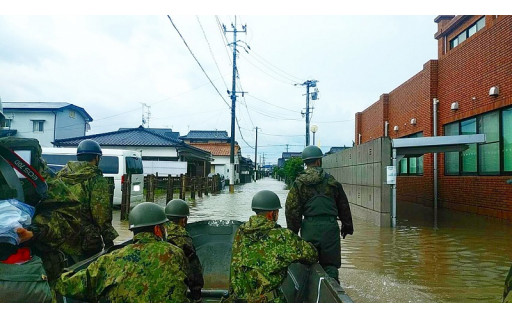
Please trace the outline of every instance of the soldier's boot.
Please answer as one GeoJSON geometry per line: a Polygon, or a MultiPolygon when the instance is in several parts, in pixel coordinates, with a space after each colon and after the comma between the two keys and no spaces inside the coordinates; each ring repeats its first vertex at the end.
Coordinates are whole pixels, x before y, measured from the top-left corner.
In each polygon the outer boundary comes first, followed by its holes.
{"type": "Polygon", "coordinates": [[[323,267],[325,271],[328,275],[329,276],[333,278],[339,283],[340,283],[338,276],[339,275],[338,268],[337,268],[334,266],[325,266],[323,267]]]}

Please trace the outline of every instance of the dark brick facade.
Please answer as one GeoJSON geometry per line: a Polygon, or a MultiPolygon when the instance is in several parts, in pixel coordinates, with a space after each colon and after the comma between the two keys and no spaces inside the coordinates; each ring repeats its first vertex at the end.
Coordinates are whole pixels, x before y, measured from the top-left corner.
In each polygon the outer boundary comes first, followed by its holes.
{"type": "MultiPolygon", "coordinates": [[[[438,32],[434,35],[438,42],[438,60],[431,60],[425,63],[421,71],[387,94],[381,95],[378,101],[363,111],[356,114],[355,140],[357,144],[387,135],[392,138],[398,138],[422,131],[424,136],[433,136],[433,98],[439,99],[437,135],[443,135],[443,128],[445,124],[512,105],[512,16],[485,16],[485,27],[450,50],[450,40],[484,16],[438,16],[435,21],[438,25],[438,32]],[[500,94],[496,97],[489,96],[489,88],[498,85],[500,94]],[[458,102],[459,110],[451,110],[452,102],[458,102]],[[385,121],[389,123],[387,133],[385,129],[385,121]],[[416,123],[411,125],[411,119],[415,119],[416,123]]],[[[444,154],[439,154],[438,178],[439,182],[438,197],[440,207],[490,216],[512,221],[512,186],[505,184],[512,176],[444,176],[444,154]]],[[[424,158],[424,172],[422,176],[408,176],[398,177],[398,199],[430,206],[433,204],[433,154],[426,154],[424,158]]]]}

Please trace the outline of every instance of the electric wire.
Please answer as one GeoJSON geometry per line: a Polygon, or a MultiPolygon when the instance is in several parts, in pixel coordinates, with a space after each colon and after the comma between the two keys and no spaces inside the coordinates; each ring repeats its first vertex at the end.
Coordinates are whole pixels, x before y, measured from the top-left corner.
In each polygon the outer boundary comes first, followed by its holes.
{"type": "Polygon", "coordinates": [[[175,29],[183,41],[185,45],[199,66],[212,85],[215,89],[219,95],[229,108],[232,108],[219,91],[211,79],[206,72],[203,67],[194,54],[181,34],[171,18],[170,15],[166,15],[175,29]]]}

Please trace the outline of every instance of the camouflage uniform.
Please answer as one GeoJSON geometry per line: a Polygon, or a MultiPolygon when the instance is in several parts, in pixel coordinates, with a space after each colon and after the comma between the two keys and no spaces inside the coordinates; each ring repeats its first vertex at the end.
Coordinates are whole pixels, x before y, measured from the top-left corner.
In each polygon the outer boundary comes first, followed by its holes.
{"type": "Polygon", "coordinates": [[[353,234],[353,226],[350,208],[346,195],[341,184],[334,179],[330,174],[326,173],[319,167],[309,167],[297,177],[287,197],[285,208],[288,228],[296,233],[300,232],[302,238],[314,244],[319,253],[319,262],[328,275],[338,280],[338,269],[341,265],[340,229],[336,219],[338,218],[342,223],[341,233],[353,234]]]}
{"type": "Polygon", "coordinates": [[[279,289],[287,274],[287,268],[291,263],[296,262],[311,264],[317,261],[318,254],[314,247],[289,230],[281,228],[274,222],[267,219],[262,215],[255,215],[250,217],[249,221],[241,225],[237,231],[234,239],[230,272],[230,301],[241,302],[286,302],[284,296],[279,289]]]}
{"type": "Polygon", "coordinates": [[[95,302],[117,302],[121,303],[130,302],[138,303],[147,302],[189,302],[187,296],[186,273],[188,269],[187,260],[182,250],[173,245],[163,241],[152,233],[142,232],[134,235],[133,243],[121,249],[113,251],[100,257],[86,268],[74,274],[70,272],[63,274],[57,282],[56,290],[64,296],[84,301],[95,302]]]}
{"type": "Polygon", "coordinates": [[[78,260],[81,260],[91,256],[103,249],[102,238],[105,245],[112,245],[114,239],[119,235],[112,225],[112,208],[110,202],[108,181],[102,176],[101,170],[96,166],[87,162],[70,161],[56,176],[62,180],[69,186],[71,190],[80,200],[82,207],[80,216],[82,227],[81,231],[82,241],[82,251],[80,255],[71,255],[78,260]]]}
{"type": "Polygon", "coordinates": [[[193,299],[199,299],[201,296],[201,290],[204,285],[204,281],[202,271],[202,267],[196,252],[192,239],[187,232],[185,228],[173,222],[168,222],[164,225],[167,231],[167,240],[168,242],[177,246],[183,250],[188,260],[189,266],[189,271],[188,276],[189,286],[193,299]]]}
{"type": "Polygon", "coordinates": [[[63,268],[67,266],[65,253],[69,255],[77,254],[81,251],[80,238],[80,221],[77,215],[80,210],[80,201],[70,191],[68,187],[60,180],[52,177],[46,176],[46,181],[48,185],[47,198],[36,205],[36,213],[28,229],[34,233],[34,237],[28,243],[32,248],[35,254],[41,257],[49,280],[52,286],[54,280],[59,277],[62,272],[63,268]]]}
{"type": "Polygon", "coordinates": [[[512,265],[505,281],[505,285],[503,297],[503,302],[508,303],[512,303],[512,265]]]}

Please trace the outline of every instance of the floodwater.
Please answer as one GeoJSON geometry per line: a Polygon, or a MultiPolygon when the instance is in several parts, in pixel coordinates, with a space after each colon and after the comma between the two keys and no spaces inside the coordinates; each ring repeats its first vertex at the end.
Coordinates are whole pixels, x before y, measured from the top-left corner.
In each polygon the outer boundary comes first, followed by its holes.
{"type": "MultiPolygon", "coordinates": [[[[476,215],[454,212],[439,211],[436,228],[434,225],[432,212],[399,206],[397,216],[397,228],[382,228],[356,218],[353,219],[355,230],[354,235],[346,237],[342,242],[342,266],[340,270],[340,281],[346,292],[355,302],[372,303],[404,303],[408,302],[421,303],[438,302],[461,303],[486,303],[501,302],[505,278],[512,262],[512,224],[476,215]]],[[[278,223],[286,228],[284,205],[288,191],[283,183],[269,178],[252,183],[235,186],[235,193],[230,195],[227,187],[219,194],[204,196],[194,201],[187,199],[191,209],[190,222],[213,219],[246,221],[253,213],[250,208],[252,196],[258,191],[265,189],[275,191],[280,198],[283,207],[280,211],[278,223]]],[[[119,215],[117,211],[114,215],[114,225],[120,233],[117,242],[131,238],[131,234],[127,229],[127,222],[119,222],[119,215]]],[[[164,206],[166,198],[159,198],[158,203],[164,206]]]]}

